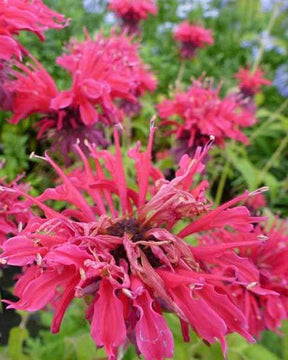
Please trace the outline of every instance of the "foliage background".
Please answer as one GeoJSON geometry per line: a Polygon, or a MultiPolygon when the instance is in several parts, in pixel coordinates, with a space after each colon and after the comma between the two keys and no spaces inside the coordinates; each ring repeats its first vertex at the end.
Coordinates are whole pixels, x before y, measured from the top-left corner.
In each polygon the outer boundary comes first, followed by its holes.
{"type": "MultiPolygon", "coordinates": [[[[270,11],[263,11],[263,4],[268,2],[257,0],[205,0],[158,0],[159,14],[143,24],[143,34],[141,40],[141,55],[144,61],[149,64],[159,80],[159,85],[156,92],[145,97],[142,102],[143,108],[141,114],[132,123],[136,136],[145,142],[149,129],[149,119],[155,112],[154,105],[170,94],[179,71],[180,64],[177,47],[172,38],[172,28],[185,18],[213,29],[216,45],[200,51],[195,59],[187,64],[183,78],[184,87],[188,86],[191,78],[197,78],[202,74],[215,78],[215,83],[223,82],[222,93],[226,94],[237,86],[234,77],[239,68],[259,61],[268,78],[273,80],[278,67],[287,62],[288,44],[288,5],[285,10],[285,0],[280,2],[269,0],[270,11]],[[270,30],[271,18],[282,5],[270,30]]],[[[228,144],[226,151],[214,149],[211,156],[213,160],[208,163],[208,176],[212,184],[211,197],[215,197],[225,165],[228,170],[222,199],[228,198],[246,189],[252,191],[261,186],[269,186],[267,214],[273,213],[285,218],[288,212],[288,100],[281,96],[276,87],[266,87],[257,97],[259,123],[247,131],[251,141],[248,147],[233,143],[228,144]]],[[[96,349],[90,337],[88,324],[83,320],[83,307],[76,302],[67,314],[60,335],[51,335],[49,331],[50,310],[29,317],[25,314],[0,314],[0,329],[3,334],[0,349],[0,359],[23,360],[82,360],[105,359],[104,351],[96,349]],[[8,344],[5,342],[11,327],[8,344]]],[[[102,29],[106,32],[117,23],[112,14],[106,11],[106,0],[84,0],[46,0],[47,5],[73,19],[70,26],[60,31],[48,31],[46,42],[42,43],[32,34],[21,34],[21,42],[40,60],[62,89],[70,84],[67,75],[54,61],[62,52],[63,47],[71,37],[83,38],[84,26],[92,34],[102,29]]],[[[6,160],[6,166],[0,170],[0,175],[13,179],[18,173],[26,172],[26,178],[31,184],[35,192],[43,190],[54,178],[44,164],[29,161],[29,154],[33,151],[42,155],[47,144],[38,144],[32,125],[33,118],[14,126],[6,122],[9,114],[1,113],[0,118],[0,158],[6,160]]],[[[238,337],[230,336],[229,360],[288,359],[287,327],[284,323],[283,337],[266,332],[256,345],[249,345],[238,337]]],[[[180,329],[174,318],[168,315],[176,340],[175,359],[223,359],[218,344],[209,348],[194,337],[191,344],[184,344],[180,335],[180,329]]],[[[171,143],[171,139],[165,139],[160,128],[157,133],[155,148],[160,150],[171,143]]],[[[9,279],[1,280],[2,297],[13,284],[12,273],[9,279]]],[[[137,359],[131,348],[123,355],[125,360],[137,359]]],[[[163,169],[173,166],[168,160],[158,163],[163,169]]]]}

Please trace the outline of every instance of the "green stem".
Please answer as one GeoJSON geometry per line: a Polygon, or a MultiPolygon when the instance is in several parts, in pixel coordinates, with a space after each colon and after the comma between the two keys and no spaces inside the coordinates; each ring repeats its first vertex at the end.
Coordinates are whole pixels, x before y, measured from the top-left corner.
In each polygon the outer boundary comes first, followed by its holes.
{"type": "Polygon", "coordinates": [[[259,181],[258,184],[260,185],[263,180],[264,180],[265,176],[268,172],[272,166],[273,166],[280,156],[282,152],[286,147],[288,144],[288,134],[284,137],[276,150],[272,156],[266,164],[261,173],[259,177],[259,181]]]}
{"type": "Polygon", "coordinates": [[[186,61],[183,59],[182,58],[181,63],[178,74],[175,84],[176,86],[176,90],[182,90],[182,80],[185,70],[186,61]]]}
{"type": "Polygon", "coordinates": [[[124,119],[123,139],[123,146],[127,149],[129,148],[131,144],[132,134],[132,128],[131,119],[129,116],[125,116],[124,119]]]}
{"type": "MultiPolygon", "coordinates": [[[[280,9],[281,3],[277,3],[274,8],[272,15],[268,24],[268,26],[266,30],[267,36],[269,36],[275,23],[276,19],[277,18],[279,9],[280,9]]],[[[256,58],[252,68],[252,72],[253,74],[261,62],[264,52],[265,48],[264,47],[264,43],[265,42],[261,41],[259,50],[256,58]]]]}
{"type": "Polygon", "coordinates": [[[222,199],[223,194],[226,182],[230,168],[230,165],[228,159],[227,160],[226,158],[225,163],[221,176],[218,186],[215,199],[215,206],[218,206],[220,203],[222,199]]]}
{"type": "Polygon", "coordinates": [[[281,114],[286,107],[288,107],[288,97],[280,106],[272,115],[272,116],[261,124],[251,136],[250,139],[251,143],[254,140],[263,129],[264,128],[269,124],[273,122],[277,117],[277,116],[281,114]]]}

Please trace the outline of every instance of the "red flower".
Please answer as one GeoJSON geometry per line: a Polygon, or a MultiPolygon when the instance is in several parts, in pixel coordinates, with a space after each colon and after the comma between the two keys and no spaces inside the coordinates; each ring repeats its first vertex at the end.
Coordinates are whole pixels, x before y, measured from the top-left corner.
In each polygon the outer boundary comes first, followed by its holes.
{"type": "Polygon", "coordinates": [[[131,38],[124,35],[117,36],[113,34],[107,39],[100,35],[95,40],[87,39],[84,43],[72,42],[69,46],[70,54],[65,54],[57,59],[57,63],[66,69],[73,77],[71,89],[59,92],[54,81],[44,68],[33,58],[35,65],[25,66],[18,62],[18,69],[12,72],[14,79],[7,83],[5,89],[10,91],[14,96],[12,123],[16,123],[32,114],[42,114],[42,119],[36,123],[38,129],[38,138],[42,138],[43,134],[47,133],[52,140],[53,150],[60,148],[68,163],[69,159],[67,155],[74,150],[73,144],[78,140],[83,150],[88,150],[84,143],[85,139],[92,143],[106,147],[108,143],[103,136],[103,127],[111,126],[122,121],[123,115],[121,107],[132,109],[140,107],[138,100],[145,92],[154,90],[156,86],[156,81],[140,59],[138,52],[138,45],[132,43],[131,38]]]}
{"type": "Polygon", "coordinates": [[[153,15],[157,15],[157,8],[153,1],[154,0],[110,0],[109,9],[115,12],[118,17],[122,19],[124,28],[127,29],[128,33],[133,34],[139,32],[139,22],[144,19],[146,19],[149,13],[153,15]]]}
{"type": "MultiPolygon", "coordinates": [[[[87,62],[90,67],[94,66],[93,59],[98,62],[102,61],[106,63],[106,68],[98,66],[95,69],[95,75],[93,75],[93,69],[87,69],[88,75],[90,70],[90,77],[105,82],[107,88],[111,89],[105,98],[111,97],[112,101],[116,98],[121,99],[121,108],[132,107],[139,107],[139,102],[135,99],[140,97],[147,91],[153,92],[158,84],[155,78],[149,71],[147,67],[142,61],[139,56],[139,45],[132,42],[132,38],[124,34],[115,35],[114,30],[108,38],[103,37],[100,33],[95,40],[91,40],[87,34],[88,38],[83,44],[73,40],[68,47],[71,54],[65,54],[57,59],[57,63],[72,73],[79,72],[79,68],[84,64],[84,58],[87,52],[91,51],[94,55],[89,54],[90,58],[87,58],[87,62]],[[100,74],[99,68],[102,72],[100,74]]],[[[115,107],[110,100],[110,113],[117,113],[117,109],[111,110],[115,107]]],[[[122,120],[119,117],[118,121],[122,120]]]]}
{"type": "MultiPolygon", "coordinates": [[[[15,303],[9,302],[11,308],[33,311],[39,310],[57,299],[52,331],[58,332],[64,314],[73,298],[89,295],[92,300],[86,316],[91,323],[91,335],[98,346],[104,346],[110,360],[116,359],[119,346],[123,346],[128,336],[145,358],[165,359],[173,357],[173,344],[172,335],[161,312],[174,311],[181,320],[184,338],[188,341],[188,326],[192,327],[200,337],[212,344],[218,338],[226,352],[225,335],[234,331],[251,340],[244,315],[239,308],[220,287],[238,283],[237,277],[232,274],[213,274],[209,269],[211,259],[215,258],[215,265],[222,261],[224,267],[227,258],[230,267],[232,255],[235,272],[242,269],[243,260],[234,253],[233,248],[261,246],[261,242],[250,233],[254,223],[262,219],[252,218],[245,207],[234,205],[250,196],[248,192],[213,210],[205,197],[206,181],[195,184],[195,174],[203,172],[204,166],[201,162],[205,156],[208,148],[197,150],[194,159],[184,156],[174,179],[170,181],[165,180],[161,172],[152,166],[151,157],[153,134],[156,129],[152,126],[148,147],[145,152],[140,152],[140,144],[128,153],[135,162],[137,187],[128,185],[124,170],[117,129],[114,130],[116,154],[89,146],[95,166],[94,170],[77,144],[76,147],[82,158],[84,167],[75,170],[67,176],[46,154],[45,158],[54,168],[62,179],[63,184],[47,190],[36,199],[16,188],[15,193],[26,198],[43,211],[43,218],[35,215],[19,235],[8,240],[4,243],[0,261],[9,265],[26,266],[15,288],[15,293],[20,299],[15,303]],[[236,231],[247,234],[251,240],[228,244],[194,247],[184,240],[214,229],[224,229],[228,226],[232,235],[236,231]],[[63,201],[67,204],[65,210],[58,212],[44,204],[49,200],[63,201]]],[[[249,286],[251,279],[240,278],[240,283],[249,286]]]]}
{"type": "MultiPolygon", "coordinates": [[[[264,242],[263,246],[259,247],[242,246],[239,250],[239,255],[245,259],[241,273],[237,274],[239,281],[250,279],[250,285],[247,286],[241,283],[228,285],[228,296],[233,300],[236,305],[240,306],[248,321],[249,327],[249,332],[255,336],[259,337],[264,330],[268,329],[274,332],[278,332],[277,329],[281,327],[282,320],[287,319],[288,315],[288,293],[287,289],[288,279],[288,269],[286,256],[288,255],[288,233],[287,222],[276,221],[270,229],[267,224],[264,230],[259,227],[252,233],[244,236],[241,234],[228,234],[224,231],[213,233],[208,237],[200,239],[205,242],[205,246],[217,243],[217,244],[230,243],[242,241],[249,241],[256,235],[264,242]]],[[[213,259],[213,270],[218,275],[228,271],[223,266],[221,271],[215,265],[215,259],[213,259]]],[[[221,265],[218,261],[218,266],[221,265]]]]}
{"type": "Polygon", "coordinates": [[[17,235],[27,223],[29,218],[32,216],[32,212],[30,211],[28,202],[19,199],[19,196],[15,190],[18,189],[22,191],[28,191],[29,187],[23,184],[18,184],[19,180],[20,179],[16,179],[10,183],[6,183],[4,179],[0,179],[0,188],[10,189],[11,191],[7,190],[3,193],[0,189],[0,245],[2,246],[8,238],[8,236],[17,235]]]}
{"type": "Polygon", "coordinates": [[[215,138],[217,145],[225,146],[225,139],[234,139],[247,144],[248,140],[241,130],[242,127],[250,126],[256,122],[256,118],[250,113],[241,108],[241,102],[234,96],[227,96],[223,99],[219,97],[220,86],[214,88],[212,83],[198,80],[193,82],[192,86],[185,92],[176,93],[174,99],[170,100],[164,100],[158,107],[159,114],[162,119],[166,119],[161,123],[164,125],[171,125],[172,129],[170,133],[174,133],[179,145],[176,149],[177,159],[179,159],[184,153],[193,154],[198,145],[203,145],[212,134],[215,138]],[[180,121],[176,120],[176,116],[180,121]]]}
{"type": "Polygon", "coordinates": [[[20,60],[23,49],[13,37],[15,35],[19,35],[20,31],[29,31],[38,35],[41,40],[44,40],[44,32],[50,28],[59,29],[67,26],[69,20],[65,20],[64,16],[55,12],[50,9],[40,0],[14,0],[4,1],[2,0],[0,4],[0,60],[9,60],[15,54],[20,60]]]}
{"type": "Polygon", "coordinates": [[[251,70],[247,69],[241,68],[235,76],[239,81],[239,87],[241,91],[242,94],[246,97],[251,97],[260,92],[263,85],[270,85],[271,81],[267,79],[264,78],[264,74],[260,68],[256,69],[253,73],[251,70]]]}
{"type": "Polygon", "coordinates": [[[265,196],[262,194],[257,194],[257,195],[248,199],[245,204],[251,211],[251,212],[256,211],[267,206],[267,202],[265,196]]]}
{"type": "Polygon", "coordinates": [[[182,58],[193,58],[198,48],[202,48],[208,45],[214,45],[214,40],[212,35],[212,31],[210,29],[206,29],[201,26],[197,25],[191,25],[187,22],[183,22],[178,25],[174,33],[174,38],[182,44],[181,53],[182,58]]]}

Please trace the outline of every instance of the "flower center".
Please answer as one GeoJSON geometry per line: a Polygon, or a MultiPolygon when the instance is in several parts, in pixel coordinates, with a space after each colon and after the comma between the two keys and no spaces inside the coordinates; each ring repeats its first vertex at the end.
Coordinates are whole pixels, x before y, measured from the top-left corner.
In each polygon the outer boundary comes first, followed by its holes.
{"type": "MultiPolygon", "coordinates": [[[[142,240],[149,241],[157,241],[156,239],[150,236],[148,238],[145,234],[150,228],[146,226],[141,226],[137,220],[133,219],[124,219],[119,221],[107,228],[107,233],[112,236],[123,237],[125,233],[132,235],[131,240],[134,243],[142,240]]],[[[154,255],[152,251],[150,246],[146,246],[141,244],[139,247],[145,254],[152,267],[159,267],[161,264],[160,260],[154,255]]],[[[124,247],[125,246],[121,245],[111,252],[111,253],[115,259],[116,263],[119,264],[120,259],[124,259],[129,265],[129,261],[124,247]]]]}

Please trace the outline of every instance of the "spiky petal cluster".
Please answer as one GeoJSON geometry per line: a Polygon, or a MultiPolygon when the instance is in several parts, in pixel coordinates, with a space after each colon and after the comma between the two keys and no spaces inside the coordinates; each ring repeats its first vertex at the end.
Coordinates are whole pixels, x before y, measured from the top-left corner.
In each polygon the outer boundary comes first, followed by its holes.
{"type": "Polygon", "coordinates": [[[147,18],[148,14],[157,15],[157,7],[153,0],[110,0],[109,5],[109,9],[115,12],[117,17],[121,18],[123,23],[123,27],[131,34],[139,33],[139,25],[140,21],[147,18]]]}
{"type": "Polygon", "coordinates": [[[19,184],[19,179],[16,179],[10,183],[6,183],[4,179],[0,179],[0,187],[3,187],[11,189],[11,191],[0,192],[0,245],[2,246],[9,236],[13,236],[17,235],[23,226],[27,225],[28,219],[32,216],[32,212],[30,210],[28,201],[19,200],[19,196],[15,190],[28,191],[29,187],[24,184],[19,184]]]}
{"type": "Polygon", "coordinates": [[[251,212],[256,212],[261,209],[267,206],[267,201],[264,195],[260,193],[255,196],[248,199],[245,204],[251,212]]]}
{"type": "Polygon", "coordinates": [[[52,302],[56,309],[51,331],[57,332],[67,308],[75,296],[91,301],[86,317],[91,323],[91,334],[96,344],[104,347],[110,360],[116,360],[119,347],[124,345],[128,336],[145,359],[163,359],[173,357],[173,341],[172,334],[163,316],[164,311],[174,312],[180,319],[185,340],[189,341],[189,326],[209,344],[219,340],[226,352],[225,335],[235,331],[251,341],[253,337],[248,333],[245,316],[223,288],[239,282],[245,287],[258,280],[257,268],[247,280],[242,273],[244,260],[234,252],[234,248],[262,246],[256,235],[250,235],[250,241],[201,247],[189,245],[186,239],[216,229],[225,229],[228,225],[231,236],[236,232],[243,233],[248,236],[259,219],[250,216],[249,211],[244,207],[235,205],[254,194],[246,193],[213,210],[205,196],[205,190],[208,185],[207,181],[195,183],[195,174],[204,171],[203,159],[208,149],[197,149],[194,160],[184,155],[174,179],[170,181],[164,179],[162,173],[151,165],[151,152],[154,129],[152,125],[148,148],[145,152],[140,152],[140,144],[128,154],[135,162],[136,175],[131,188],[127,183],[120,150],[118,130],[114,131],[116,150],[115,154],[90,146],[91,154],[96,169],[91,168],[90,163],[77,144],[84,166],[66,176],[47,154],[45,158],[54,168],[62,179],[62,184],[54,188],[49,188],[36,199],[15,188],[16,194],[25,197],[42,210],[43,217],[35,215],[19,235],[11,238],[4,243],[0,261],[9,265],[26,266],[15,287],[15,294],[20,299],[15,303],[9,303],[11,308],[33,311],[38,311],[52,302]],[[66,202],[65,210],[58,212],[47,206],[47,200],[66,202]],[[220,275],[212,273],[209,269],[211,258],[217,266],[220,262],[227,271],[220,275]]]}
{"type": "Polygon", "coordinates": [[[257,68],[254,72],[249,69],[240,68],[238,73],[234,76],[239,80],[240,97],[244,100],[242,105],[244,109],[253,114],[257,111],[257,107],[254,100],[254,96],[261,91],[263,85],[270,85],[271,81],[264,78],[264,74],[260,68],[257,68]]]}
{"type": "Polygon", "coordinates": [[[186,21],[181,23],[180,23],[174,32],[174,38],[181,43],[181,57],[185,59],[185,58],[192,59],[195,55],[198,48],[203,48],[208,45],[214,45],[214,40],[212,35],[212,31],[203,27],[199,25],[191,25],[186,21]]]}
{"type": "MultiPolygon", "coordinates": [[[[232,284],[228,286],[231,300],[242,309],[248,321],[249,327],[249,332],[255,336],[260,337],[261,332],[268,329],[277,333],[281,327],[282,321],[288,317],[288,268],[287,264],[288,248],[288,227],[285,221],[276,220],[272,226],[266,224],[264,228],[258,226],[253,233],[244,238],[240,233],[232,236],[224,231],[217,233],[210,234],[210,238],[203,239],[206,245],[212,245],[223,243],[239,242],[244,240],[249,241],[255,234],[265,242],[262,247],[242,247],[239,250],[239,255],[246,259],[242,264],[246,269],[246,278],[247,280],[250,276],[252,280],[253,267],[258,269],[259,276],[257,282],[251,282],[249,287],[238,284],[232,284]],[[258,290],[261,286],[261,291],[258,290]]],[[[219,268],[213,263],[213,271],[219,274],[219,268]]]]}
{"type": "Polygon", "coordinates": [[[126,102],[133,105],[138,103],[138,98],[146,91],[152,91],[156,86],[156,81],[148,71],[138,55],[138,46],[132,43],[130,38],[123,35],[104,38],[100,35],[94,40],[88,39],[83,43],[74,42],[71,46],[71,54],[66,54],[58,58],[58,63],[71,73],[73,79],[71,89],[59,92],[54,81],[44,68],[34,58],[34,64],[26,66],[18,63],[18,70],[13,71],[14,81],[9,81],[6,88],[14,94],[13,115],[10,122],[16,123],[32,114],[40,114],[44,116],[36,125],[38,129],[38,138],[42,137],[45,132],[53,140],[54,148],[60,147],[63,155],[67,157],[68,152],[73,151],[73,145],[78,138],[84,150],[84,140],[106,147],[108,143],[103,136],[102,128],[122,121],[123,114],[119,104],[126,102]]]}
{"type": "Polygon", "coordinates": [[[146,92],[151,92],[155,90],[157,85],[157,81],[153,74],[149,70],[146,64],[144,64],[139,55],[139,44],[133,42],[132,36],[128,36],[124,33],[117,36],[113,30],[111,35],[107,38],[104,37],[100,34],[92,41],[86,33],[87,40],[83,43],[73,40],[72,40],[68,47],[70,53],[63,55],[57,59],[57,63],[62,66],[67,70],[73,73],[77,67],[77,65],[85,52],[85,48],[93,46],[92,44],[97,44],[97,49],[99,53],[101,52],[106,53],[113,63],[113,71],[118,73],[130,80],[130,85],[127,89],[132,96],[130,99],[126,95],[118,98],[122,98],[121,102],[121,108],[133,107],[138,108],[140,107],[138,99],[146,92]]]}
{"type": "Polygon", "coordinates": [[[171,125],[172,129],[170,133],[174,133],[179,145],[176,149],[176,158],[179,160],[184,153],[193,154],[198,145],[202,146],[206,142],[210,135],[214,136],[218,145],[224,146],[226,139],[234,139],[245,144],[249,141],[242,131],[242,128],[250,126],[256,122],[256,118],[250,113],[246,111],[241,106],[236,96],[228,96],[221,98],[219,94],[220,90],[220,85],[216,89],[213,85],[213,82],[209,82],[205,80],[198,80],[193,82],[192,86],[185,92],[182,91],[175,94],[174,100],[165,100],[158,105],[159,116],[164,120],[162,125],[171,125]]]}
{"type": "Polygon", "coordinates": [[[63,15],[57,13],[48,8],[41,0],[8,0],[10,1],[2,0],[0,2],[0,60],[10,60],[13,55],[14,55],[20,59],[23,51],[22,47],[14,38],[15,35],[19,35],[20,31],[29,31],[35,33],[42,40],[44,40],[44,32],[50,28],[58,29],[62,28],[68,24],[68,22],[63,15]]]}
{"type": "Polygon", "coordinates": [[[270,85],[271,81],[265,78],[264,77],[264,72],[259,68],[257,68],[254,72],[249,69],[242,68],[241,67],[236,75],[235,73],[235,78],[237,78],[239,82],[239,87],[242,94],[246,97],[253,97],[253,96],[261,91],[263,85],[270,85]]]}

